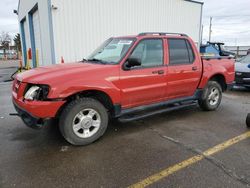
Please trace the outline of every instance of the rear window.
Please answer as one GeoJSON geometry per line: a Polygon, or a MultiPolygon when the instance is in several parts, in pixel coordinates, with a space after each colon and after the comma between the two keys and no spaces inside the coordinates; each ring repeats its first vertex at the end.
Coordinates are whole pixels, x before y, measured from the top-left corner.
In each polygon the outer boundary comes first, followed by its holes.
{"type": "Polygon", "coordinates": [[[169,64],[172,65],[190,64],[192,64],[193,63],[195,58],[193,50],[190,44],[187,40],[183,39],[168,39],[169,57],[169,64]]]}

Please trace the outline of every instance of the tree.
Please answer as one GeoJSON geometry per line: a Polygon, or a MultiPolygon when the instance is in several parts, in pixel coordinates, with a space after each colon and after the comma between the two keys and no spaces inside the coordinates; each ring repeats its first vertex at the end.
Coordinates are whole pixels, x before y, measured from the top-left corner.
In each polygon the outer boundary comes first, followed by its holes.
{"type": "Polygon", "coordinates": [[[17,52],[21,52],[21,44],[20,35],[21,34],[17,33],[14,38],[13,41],[14,39],[15,46],[17,50],[17,52]]]}
{"type": "Polygon", "coordinates": [[[6,57],[6,50],[9,49],[9,45],[11,41],[11,38],[8,32],[4,32],[4,30],[0,35],[0,40],[1,48],[3,49],[4,53],[4,57],[6,57]]]}

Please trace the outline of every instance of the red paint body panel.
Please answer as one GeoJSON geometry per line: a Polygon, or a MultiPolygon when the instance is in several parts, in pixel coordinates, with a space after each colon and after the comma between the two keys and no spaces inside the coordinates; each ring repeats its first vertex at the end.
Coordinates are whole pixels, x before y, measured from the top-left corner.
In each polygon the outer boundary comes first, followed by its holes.
{"type": "Polygon", "coordinates": [[[23,96],[25,88],[27,84],[25,83],[23,83],[17,84],[17,83],[16,79],[13,83],[12,99],[15,103],[17,105],[22,109],[29,113],[30,114],[35,117],[44,118],[50,118],[55,117],[59,109],[66,101],[30,101],[24,100],[23,96]],[[17,86],[17,89],[14,88],[16,88],[17,86]]]}
{"type": "Polygon", "coordinates": [[[203,59],[203,72],[202,76],[201,81],[198,88],[204,88],[209,79],[216,75],[221,75],[224,77],[227,84],[232,84],[235,79],[235,71],[234,60],[230,59],[213,59],[207,60],[203,59]]]}
{"type": "MultiPolygon", "coordinates": [[[[122,66],[133,50],[141,40],[137,40],[127,54],[123,59],[120,64],[120,78],[119,87],[121,91],[121,100],[120,105],[121,103],[122,108],[128,108],[148,104],[161,101],[166,97],[166,91],[167,85],[166,76],[167,72],[166,61],[167,61],[166,52],[167,51],[164,41],[163,43],[164,53],[163,58],[164,64],[161,66],[147,68],[130,70],[128,71],[123,70],[122,66]],[[153,74],[153,72],[163,70],[165,74],[158,75],[160,74],[153,74]]],[[[144,37],[140,39],[146,38],[151,39],[163,39],[160,37],[154,36],[156,37],[144,37]]]]}
{"type": "Polygon", "coordinates": [[[55,65],[33,69],[17,75],[17,80],[14,81],[12,94],[14,102],[21,108],[33,115],[40,118],[45,118],[54,117],[62,105],[66,102],[65,99],[70,96],[77,93],[88,90],[96,90],[101,91],[107,94],[114,104],[120,104],[123,109],[152,103],[175,98],[192,96],[198,88],[203,89],[211,77],[215,75],[220,74],[224,76],[227,83],[232,83],[234,79],[234,64],[233,60],[225,59],[221,59],[201,60],[200,55],[193,42],[190,38],[183,36],[163,36],[147,35],[143,36],[130,36],[137,39],[120,63],[116,65],[111,65],[95,64],[86,62],[70,63],[55,65]],[[161,38],[163,40],[164,52],[164,64],[161,66],[148,68],[144,68],[125,71],[122,67],[134,48],[141,39],[161,38]],[[193,64],[189,65],[185,65],[173,66],[169,65],[169,59],[167,38],[182,38],[186,39],[190,42],[195,54],[195,60],[193,64]],[[49,101],[26,101],[23,99],[24,93],[27,83],[36,84],[44,84],[49,85],[50,89],[48,96],[49,101]],[[165,72],[162,74],[154,74],[153,72],[161,70],[165,72]],[[197,67],[194,72],[193,67],[197,67]]]}
{"type": "MultiPolygon", "coordinates": [[[[202,65],[201,61],[200,56],[195,46],[194,42],[187,37],[183,37],[189,41],[193,49],[195,55],[195,59],[193,63],[194,64],[178,65],[169,65],[168,68],[167,80],[168,84],[167,94],[169,99],[172,99],[180,97],[185,97],[194,95],[195,92],[199,84],[200,80],[202,76],[202,65]],[[196,67],[197,70],[195,71],[192,70],[193,67],[196,67]]],[[[173,38],[180,38],[178,37],[170,37],[173,38]]],[[[166,55],[169,57],[169,54],[166,55]]],[[[166,40],[166,44],[167,46],[167,42],[166,40]]]]}
{"type": "Polygon", "coordinates": [[[120,97],[119,90],[116,86],[119,79],[119,65],[102,65],[98,64],[86,63],[76,62],[78,63],[70,63],[64,64],[54,65],[43,67],[33,69],[17,75],[17,79],[21,81],[26,83],[39,84],[45,84],[50,86],[50,91],[48,97],[50,99],[61,98],[65,98],[75,93],[80,92],[86,90],[96,90],[103,91],[111,97],[113,103],[117,103],[120,101],[120,97]]]}

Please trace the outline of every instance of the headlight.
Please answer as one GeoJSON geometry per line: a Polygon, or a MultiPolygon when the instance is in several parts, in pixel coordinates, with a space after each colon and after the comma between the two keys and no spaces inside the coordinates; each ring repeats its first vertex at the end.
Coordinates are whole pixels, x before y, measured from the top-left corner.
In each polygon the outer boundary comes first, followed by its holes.
{"type": "Polygon", "coordinates": [[[24,99],[29,100],[42,100],[46,99],[49,91],[49,87],[46,85],[35,85],[28,87],[28,88],[24,96],[24,99]]]}

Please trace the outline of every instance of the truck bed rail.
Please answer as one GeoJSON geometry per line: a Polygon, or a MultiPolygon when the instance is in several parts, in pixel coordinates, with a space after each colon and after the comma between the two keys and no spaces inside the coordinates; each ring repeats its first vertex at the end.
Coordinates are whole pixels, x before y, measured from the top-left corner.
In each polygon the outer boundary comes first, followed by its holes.
{"type": "Polygon", "coordinates": [[[205,56],[201,56],[201,59],[208,60],[219,59],[217,60],[226,59],[235,59],[232,57],[227,56],[215,57],[205,56]]]}

